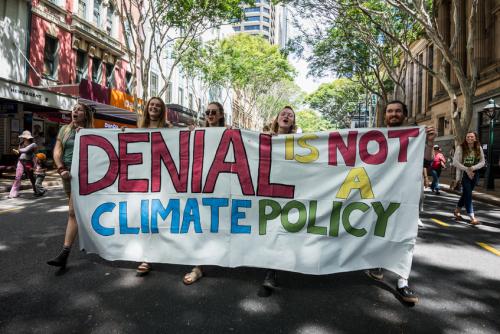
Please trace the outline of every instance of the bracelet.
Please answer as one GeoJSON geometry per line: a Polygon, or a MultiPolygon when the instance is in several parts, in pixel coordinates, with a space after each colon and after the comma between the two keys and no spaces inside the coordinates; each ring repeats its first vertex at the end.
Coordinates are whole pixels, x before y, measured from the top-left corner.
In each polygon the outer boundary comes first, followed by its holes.
{"type": "Polygon", "coordinates": [[[62,175],[61,174],[65,171],[68,171],[66,167],[64,166],[60,166],[62,167],[58,167],[57,170],[58,174],[62,175]]]}

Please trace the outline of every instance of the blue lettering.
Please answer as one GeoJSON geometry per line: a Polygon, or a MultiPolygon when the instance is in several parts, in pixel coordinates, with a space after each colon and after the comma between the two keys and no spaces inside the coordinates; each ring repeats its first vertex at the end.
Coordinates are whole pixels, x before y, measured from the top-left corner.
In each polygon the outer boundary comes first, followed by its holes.
{"type": "Polygon", "coordinates": [[[190,222],[193,222],[195,231],[197,233],[202,233],[200,222],[199,206],[196,198],[189,198],[186,204],[183,215],[183,220],[181,229],[181,233],[187,233],[189,229],[190,222]]]}
{"type": "Polygon", "coordinates": [[[139,228],[137,227],[128,227],[127,216],[127,202],[119,202],[119,218],[120,234],[138,234],[139,232],[139,228]]]}
{"type": "Polygon", "coordinates": [[[179,199],[170,199],[168,203],[167,208],[164,208],[160,200],[155,199],[152,200],[151,219],[151,227],[152,233],[159,233],[158,228],[158,214],[165,221],[170,213],[172,213],[171,226],[171,233],[179,233],[180,217],[180,203],[179,199]]]}
{"type": "Polygon", "coordinates": [[[114,228],[110,228],[102,226],[99,221],[101,215],[107,212],[112,212],[116,205],[113,203],[107,202],[109,203],[104,203],[98,206],[92,215],[91,222],[92,227],[96,233],[97,233],[103,236],[109,236],[114,235],[114,228]]]}
{"type": "Polygon", "coordinates": [[[149,233],[149,200],[141,200],[141,232],[144,233],[149,233]]]}
{"type": "Polygon", "coordinates": [[[201,203],[205,206],[210,206],[211,208],[211,223],[210,232],[213,233],[217,233],[219,228],[219,208],[222,207],[227,207],[229,202],[227,198],[203,198],[201,203]]]}
{"type": "Polygon", "coordinates": [[[231,218],[231,233],[238,234],[251,234],[251,226],[243,225],[238,225],[238,219],[244,219],[246,216],[245,212],[241,212],[238,210],[240,207],[247,208],[251,208],[252,204],[251,200],[238,200],[232,199],[231,218]]]}

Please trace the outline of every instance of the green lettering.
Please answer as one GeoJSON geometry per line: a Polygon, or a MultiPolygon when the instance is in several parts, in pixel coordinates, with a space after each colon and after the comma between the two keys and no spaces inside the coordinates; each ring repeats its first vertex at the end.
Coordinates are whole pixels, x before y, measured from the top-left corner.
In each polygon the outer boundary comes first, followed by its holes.
{"type": "Polygon", "coordinates": [[[355,203],[350,203],[344,210],[342,214],[342,222],[344,227],[346,231],[352,235],[357,237],[361,237],[365,235],[367,233],[366,229],[362,228],[361,229],[351,226],[349,220],[350,214],[355,210],[359,210],[363,212],[366,212],[370,208],[367,204],[360,202],[353,202],[355,203]]]}
{"type": "Polygon", "coordinates": [[[276,218],[280,215],[281,211],[281,207],[279,203],[273,200],[268,199],[264,199],[259,201],[259,235],[265,235],[267,228],[267,221],[272,220],[276,218]],[[271,212],[267,213],[266,214],[266,210],[267,206],[271,208],[271,212]]]}
{"type": "Polygon", "coordinates": [[[390,203],[387,209],[385,211],[381,202],[373,202],[372,205],[377,215],[377,219],[375,229],[374,236],[384,237],[385,235],[386,229],[389,217],[400,207],[400,203],[390,203]]]}
{"type": "Polygon", "coordinates": [[[307,213],[306,206],[302,203],[298,201],[294,200],[287,203],[283,208],[281,218],[281,222],[286,231],[293,233],[300,231],[304,227],[307,220],[307,213]],[[299,213],[299,217],[297,223],[291,223],[288,219],[288,213],[293,209],[297,209],[299,213]]]}
{"type": "Polygon", "coordinates": [[[332,206],[332,210],[330,220],[330,226],[329,235],[333,237],[338,237],[339,231],[339,227],[341,210],[343,202],[334,201],[332,206]]]}

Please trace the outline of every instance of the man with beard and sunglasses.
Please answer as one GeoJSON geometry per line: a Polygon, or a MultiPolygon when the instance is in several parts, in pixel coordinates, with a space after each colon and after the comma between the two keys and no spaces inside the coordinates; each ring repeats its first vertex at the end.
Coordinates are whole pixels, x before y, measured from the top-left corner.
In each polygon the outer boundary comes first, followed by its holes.
{"type": "MultiPolygon", "coordinates": [[[[386,126],[390,128],[403,126],[408,113],[407,106],[402,102],[398,100],[393,100],[388,103],[385,109],[385,120],[386,126]]],[[[418,303],[418,296],[416,292],[408,286],[408,277],[399,277],[397,284],[396,290],[399,296],[404,302],[413,303],[418,303]]],[[[424,153],[424,167],[430,165],[433,157],[433,145],[436,135],[435,128],[431,126],[426,126],[426,145],[424,153]]],[[[365,272],[369,277],[377,281],[383,281],[383,272],[382,268],[377,268],[368,270],[365,272]]],[[[422,210],[423,200],[423,186],[422,188],[420,202],[420,211],[422,210]]],[[[418,219],[418,220],[420,224],[420,219],[418,219]]]]}

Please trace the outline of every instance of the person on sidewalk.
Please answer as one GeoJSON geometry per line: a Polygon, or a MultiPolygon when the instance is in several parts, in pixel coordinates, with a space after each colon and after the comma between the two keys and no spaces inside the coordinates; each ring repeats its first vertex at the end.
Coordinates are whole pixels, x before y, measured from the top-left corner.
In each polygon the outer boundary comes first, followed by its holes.
{"type": "MultiPolygon", "coordinates": [[[[277,135],[292,134],[296,133],[297,129],[295,116],[295,112],[293,110],[290,106],[285,106],[279,113],[274,120],[271,126],[269,133],[274,136],[277,135]]],[[[268,269],[265,276],[262,286],[268,289],[275,289],[278,285],[277,278],[277,274],[276,270],[268,269]]]]}
{"type": "Polygon", "coordinates": [[[472,202],[472,192],[475,186],[477,185],[479,176],[477,171],[485,165],[485,157],[476,132],[468,132],[462,144],[456,147],[453,159],[453,164],[458,170],[462,172],[461,185],[462,183],[462,193],[454,212],[455,219],[461,219],[461,207],[465,206],[467,214],[469,215],[471,225],[477,225],[481,223],[475,218],[472,202]]]}
{"type": "MultiPolygon", "coordinates": [[[[385,112],[385,122],[388,127],[399,127],[403,125],[408,113],[407,106],[402,102],[398,100],[393,100],[386,105],[385,112]]],[[[410,303],[417,303],[419,299],[417,293],[408,286],[408,277],[400,277],[397,283],[396,290],[401,299],[405,302],[410,303]]],[[[433,144],[436,134],[434,127],[428,126],[426,129],[426,141],[424,155],[424,166],[428,166],[432,158],[433,144]]],[[[383,269],[379,268],[373,269],[367,270],[366,273],[369,277],[377,281],[383,281],[383,269]]],[[[418,223],[420,224],[420,219],[418,219],[418,223]]],[[[422,193],[421,195],[421,203],[422,202],[422,193]]],[[[423,186],[422,188],[422,192],[423,194],[423,186]]]]}
{"type": "MultiPolygon", "coordinates": [[[[141,128],[152,128],[156,129],[161,128],[170,128],[174,126],[167,120],[167,110],[166,106],[164,102],[161,98],[157,97],[151,97],[147,102],[145,106],[144,112],[144,116],[139,120],[138,127],[141,128]]],[[[143,262],[137,267],[136,272],[137,276],[144,276],[151,272],[152,268],[151,264],[147,262],[143,262]]]]}
{"type": "Polygon", "coordinates": [[[69,207],[67,224],[62,251],[54,258],[47,261],[48,265],[65,268],[70,251],[76,237],[78,229],[71,193],[71,167],[75,137],[77,132],[82,128],[92,128],[92,109],[87,105],[79,102],[74,107],[71,114],[72,119],[71,123],[62,127],[59,132],[53,154],[54,162],[57,168],[57,172],[61,175],[64,190],[69,200],[69,207]]]}
{"type": "Polygon", "coordinates": [[[34,195],[36,196],[42,196],[46,193],[46,189],[43,186],[43,182],[45,178],[46,174],[46,155],[43,153],[37,153],[34,160],[35,164],[35,170],[34,174],[36,179],[35,184],[37,190],[37,194],[34,195]]]}
{"type": "Polygon", "coordinates": [[[442,169],[446,168],[446,160],[443,154],[440,149],[439,145],[434,145],[433,150],[434,150],[434,154],[433,159],[430,170],[431,170],[432,180],[431,187],[431,191],[434,192],[439,195],[440,193],[440,187],[439,180],[442,170],[442,169]]]}
{"type": "Polygon", "coordinates": [[[19,155],[18,161],[17,163],[15,179],[11,188],[8,198],[15,198],[19,196],[19,192],[22,178],[23,174],[26,173],[32,185],[33,190],[35,195],[38,193],[35,184],[35,179],[33,171],[34,169],[34,155],[38,146],[34,142],[34,137],[32,136],[30,131],[26,130],[18,137],[21,139],[18,149],[13,149],[13,152],[19,155]]]}

